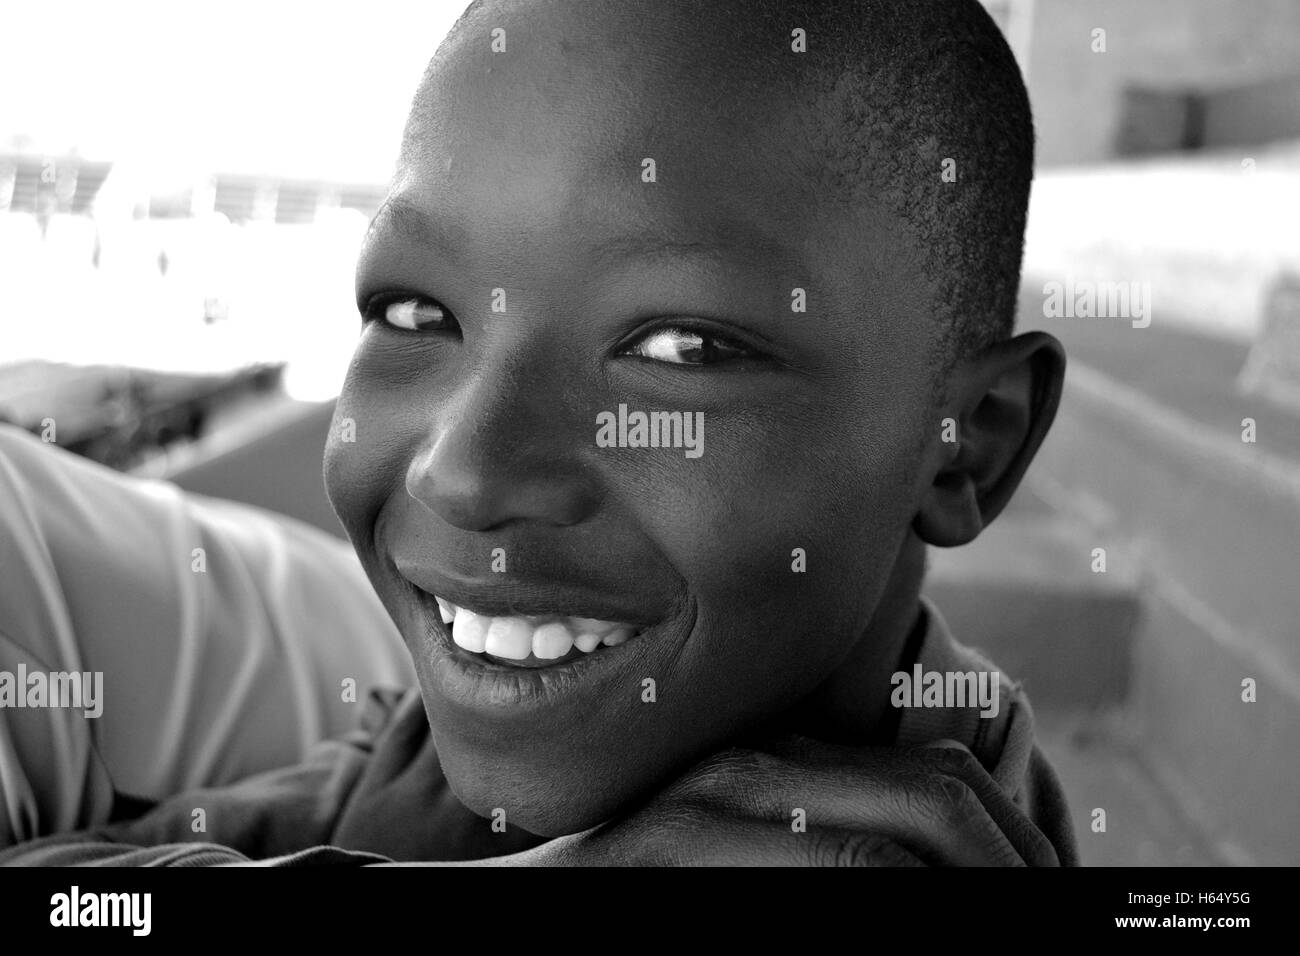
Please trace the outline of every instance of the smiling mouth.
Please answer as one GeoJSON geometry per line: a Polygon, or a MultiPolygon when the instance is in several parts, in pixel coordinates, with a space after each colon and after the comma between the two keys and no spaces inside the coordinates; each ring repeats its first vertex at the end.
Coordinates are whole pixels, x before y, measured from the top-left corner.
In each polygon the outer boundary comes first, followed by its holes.
{"type": "Polygon", "coordinates": [[[442,621],[448,626],[454,643],[463,650],[500,664],[519,667],[549,667],[559,665],[624,643],[640,634],[644,628],[628,623],[562,615],[496,615],[477,612],[434,595],[442,621]]]}

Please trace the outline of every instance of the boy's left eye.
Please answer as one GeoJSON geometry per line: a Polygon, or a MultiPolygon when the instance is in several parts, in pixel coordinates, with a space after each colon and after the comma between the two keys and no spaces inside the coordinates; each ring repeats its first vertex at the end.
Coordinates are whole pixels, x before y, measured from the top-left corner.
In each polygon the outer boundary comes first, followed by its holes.
{"type": "Polygon", "coordinates": [[[624,354],[647,358],[671,364],[686,365],[711,365],[730,360],[754,357],[756,353],[734,341],[702,331],[678,327],[667,327],[651,331],[625,349],[624,354]]]}

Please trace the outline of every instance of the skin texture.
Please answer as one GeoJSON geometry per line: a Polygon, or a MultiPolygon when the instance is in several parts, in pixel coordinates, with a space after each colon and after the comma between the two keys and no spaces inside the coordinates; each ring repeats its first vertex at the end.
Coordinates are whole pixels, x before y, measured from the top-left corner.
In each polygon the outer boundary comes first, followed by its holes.
{"type": "Polygon", "coordinates": [[[932,286],[917,273],[910,232],[872,205],[820,204],[804,175],[803,122],[745,66],[744,50],[721,51],[671,3],[643,5],[629,24],[626,4],[523,3],[477,11],[448,42],[418,95],[389,201],[374,221],[357,273],[358,306],[369,313],[338,406],[325,461],[327,491],[376,589],[412,650],[441,769],[466,807],[547,837],[582,832],[658,795],[685,770],[743,738],[789,732],[841,745],[884,742],[890,679],[918,615],[925,542],[949,547],[972,539],[1007,501],[1052,419],[1064,365],[1059,345],[1045,334],[1022,335],[959,367],[936,400],[932,286]],[[449,691],[434,618],[413,584],[460,602],[529,611],[549,599],[570,613],[635,621],[650,628],[595,667],[516,699],[510,673],[492,669],[477,688],[505,687],[485,703],[449,691]],[[597,448],[596,416],[623,403],[633,410],[704,412],[705,454],[692,460],[679,449],[597,448]],[[729,360],[703,365],[670,364],[628,350],[680,325],[733,344],[729,360]],[[455,317],[431,332],[402,331],[384,324],[384,296],[437,301],[455,317]],[[941,420],[958,419],[960,444],[940,442],[941,420]],[[506,28],[507,53],[490,52],[489,29],[506,28]],[[791,289],[806,289],[808,312],[791,312],[791,289]],[[657,182],[642,182],[642,158],[655,159],[657,182]],[[792,549],[804,549],[808,571],[792,572],[792,549]],[[493,289],[505,289],[507,311],[493,312],[493,289]],[[496,548],[505,549],[507,572],[491,570],[496,548]],[[355,442],[340,439],[344,419],[355,421],[355,442]],[[643,702],[646,678],[655,681],[656,702],[643,702]]]}

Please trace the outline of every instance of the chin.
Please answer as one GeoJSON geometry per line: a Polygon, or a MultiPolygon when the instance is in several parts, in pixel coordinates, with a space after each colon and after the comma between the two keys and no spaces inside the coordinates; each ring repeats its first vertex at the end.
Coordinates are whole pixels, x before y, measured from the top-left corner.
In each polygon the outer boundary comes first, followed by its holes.
{"type": "Polygon", "coordinates": [[[551,838],[582,832],[616,817],[653,788],[615,769],[578,770],[558,760],[549,771],[539,771],[535,762],[524,765],[503,765],[498,757],[488,757],[478,753],[461,753],[453,746],[439,756],[448,785],[458,800],[473,813],[490,820],[498,810],[504,810],[506,823],[542,837],[551,838]]]}

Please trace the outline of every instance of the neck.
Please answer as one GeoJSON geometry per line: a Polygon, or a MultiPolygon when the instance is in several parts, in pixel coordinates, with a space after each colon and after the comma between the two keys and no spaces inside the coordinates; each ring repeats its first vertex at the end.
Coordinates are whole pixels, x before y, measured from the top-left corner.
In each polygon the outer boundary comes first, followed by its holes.
{"type": "Polygon", "coordinates": [[[925,545],[909,531],[893,571],[870,622],[846,659],[816,690],[784,715],[782,729],[823,740],[848,744],[891,744],[896,732],[897,713],[889,705],[891,675],[911,664],[903,659],[915,630],[926,625],[919,600],[920,587],[925,571],[925,545]]]}

